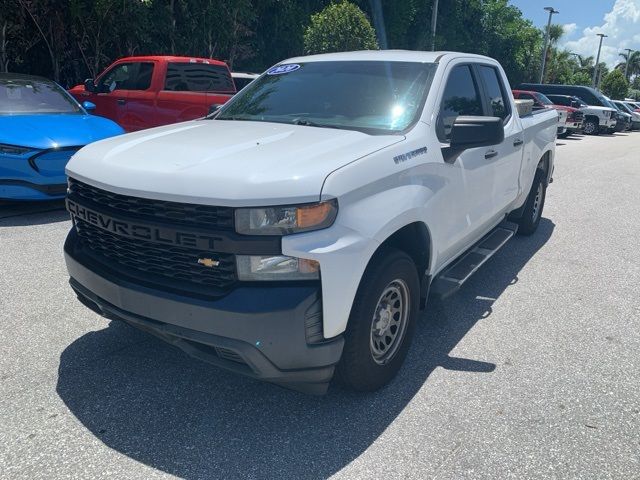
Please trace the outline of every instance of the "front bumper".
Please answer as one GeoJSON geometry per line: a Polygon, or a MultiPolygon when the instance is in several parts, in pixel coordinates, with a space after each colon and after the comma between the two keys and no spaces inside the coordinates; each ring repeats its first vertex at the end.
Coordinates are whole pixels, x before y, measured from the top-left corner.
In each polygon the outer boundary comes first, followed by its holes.
{"type": "Polygon", "coordinates": [[[7,200],[52,200],[64,198],[67,189],[66,178],[54,180],[54,183],[41,184],[17,179],[0,179],[0,199],[7,200]],[[64,183],[60,183],[61,179],[64,183]]]}
{"type": "Polygon", "coordinates": [[[191,356],[234,372],[313,394],[325,393],[341,355],[344,342],[342,335],[328,340],[323,340],[320,287],[315,284],[248,286],[238,287],[225,296],[214,300],[189,297],[157,290],[134,284],[103,269],[86,258],[77,246],[77,237],[73,229],[65,242],[65,258],[70,277],[70,283],[81,301],[96,312],[108,318],[121,320],[155,335],[183,350],[191,356]]]}

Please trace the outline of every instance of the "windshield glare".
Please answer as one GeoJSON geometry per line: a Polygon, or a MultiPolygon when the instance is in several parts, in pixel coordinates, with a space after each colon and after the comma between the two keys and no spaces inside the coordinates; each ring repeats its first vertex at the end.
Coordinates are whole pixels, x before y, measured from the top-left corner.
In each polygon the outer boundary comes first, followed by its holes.
{"type": "Polygon", "coordinates": [[[325,61],[275,67],[261,76],[238,94],[220,110],[216,120],[249,120],[359,130],[368,133],[392,133],[401,132],[416,122],[430,86],[437,65],[431,63],[364,61],[325,61]]]}
{"type": "Polygon", "coordinates": [[[80,106],[55,83],[28,79],[0,79],[0,114],[40,114],[63,113],[77,113],[81,112],[80,106]]]}

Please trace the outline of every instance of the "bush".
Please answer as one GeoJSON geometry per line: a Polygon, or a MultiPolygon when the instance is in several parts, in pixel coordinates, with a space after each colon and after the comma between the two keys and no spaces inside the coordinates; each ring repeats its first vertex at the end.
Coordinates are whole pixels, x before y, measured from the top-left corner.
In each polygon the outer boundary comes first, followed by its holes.
{"type": "Polygon", "coordinates": [[[312,54],[345,51],[375,49],[379,49],[374,30],[364,12],[355,5],[345,0],[341,2],[328,5],[324,10],[311,16],[311,23],[304,32],[304,46],[306,53],[312,54]]]}
{"type": "Polygon", "coordinates": [[[602,81],[601,88],[606,95],[613,99],[621,99],[626,97],[629,89],[629,84],[625,78],[623,73],[618,69],[615,69],[607,74],[602,81]]]}

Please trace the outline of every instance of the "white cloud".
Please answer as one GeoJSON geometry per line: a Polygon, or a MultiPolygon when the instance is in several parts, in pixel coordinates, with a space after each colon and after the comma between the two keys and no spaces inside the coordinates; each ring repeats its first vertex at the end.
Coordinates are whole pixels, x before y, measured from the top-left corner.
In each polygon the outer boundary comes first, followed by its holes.
{"type": "MultiPolygon", "coordinates": [[[[582,37],[576,40],[568,41],[562,45],[566,49],[584,56],[591,56],[596,57],[600,38],[596,35],[601,32],[609,37],[604,38],[600,57],[600,61],[604,62],[611,68],[622,60],[618,54],[628,48],[635,50],[640,50],[640,0],[616,0],[611,11],[604,16],[602,24],[585,28],[582,33],[582,37]]],[[[571,26],[576,24],[567,24],[565,28],[571,26]]],[[[565,30],[567,37],[570,31],[565,30]]]]}
{"type": "Polygon", "coordinates": [[[570,24],[566,24],[562,25],[564,32],[565,37],[570,37],[575,32],[577,28],[577,24],[575,23],[568,23],[570,24]]]}

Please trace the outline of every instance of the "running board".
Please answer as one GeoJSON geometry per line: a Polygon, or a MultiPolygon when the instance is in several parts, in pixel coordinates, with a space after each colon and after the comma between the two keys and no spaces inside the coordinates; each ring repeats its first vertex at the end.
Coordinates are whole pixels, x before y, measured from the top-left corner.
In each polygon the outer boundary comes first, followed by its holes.
{"type": "Polygon", "coordinates": [[[456,292],[472,275],[515,235],[518,229],[518,225],[512,222],[504,221],[445,269],[435,278],[431,286],[431,294],[441,298],[445,298],[456,292]]]}

